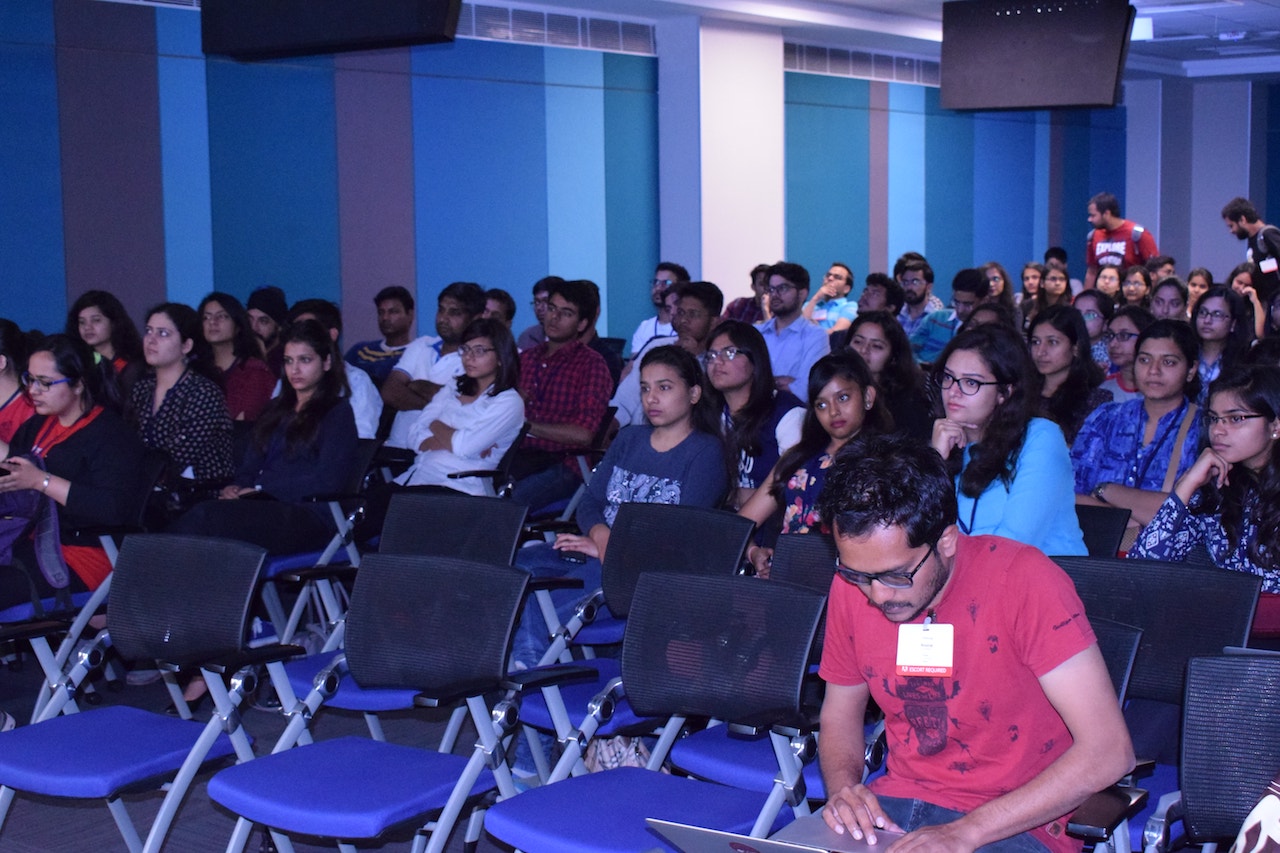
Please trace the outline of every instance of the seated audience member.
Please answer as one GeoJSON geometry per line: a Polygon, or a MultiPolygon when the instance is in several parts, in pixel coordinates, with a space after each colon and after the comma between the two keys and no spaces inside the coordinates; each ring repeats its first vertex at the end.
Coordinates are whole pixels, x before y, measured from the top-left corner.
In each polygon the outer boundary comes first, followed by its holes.
{"type": "Polygon", "coordinates": [[[225,485],[233,473],[231,423],[223,394],[211,376],[216,372],[208,346],[204,340],[199,315],[187,305],[165,302],[149,310],[144,328],[144,356],[150,371],[133,384],[125,419],[135,428],[146,446],[163,450],[170,456],[165,478],[170,489],[188,486],[208,487],[225,485]]]}
{"type": "Polygon", "coordinates": [[[1067,306],[1052,306],[1039,314],[1028,337],[1032,360],[1038,374],[1039,386],[1036,414],[1058,424],[1068,445],[1073,442],[1085,418],[1098,406],[1112,400],[1111,392],[1099,388],[1104,378],[1104,372],[1093,360],[1085,320],[1077,309],[1067,306]]]}
{"type": "Polygon", "coordinates": [[[472,470],[493,470],[516,438],[524,421],[524,403],[518,391],[519,357],[508,327],[498,319],[473,320],[464,331],[459,349],[464,371],[452,385],[441,389],[421,412],[408,434],[417,455],[414,464],[396,481],[407,486],[436,485],[475,495],[492,494],[481,477],[450,479],[449,473],[472,470]]]}
{"type": "Polygon", "coordinates": [[[977,306],[962,326],[959,331],[963,331],[978,326],[989,324],[997,324],[1016,330],[1020,329],[1019,312],[1012,312],[1005,306],[997,302],[988,301],[977,306]]]}
{"type": "Polygon", "coordinates": [[[259,340],[266,361],[274,376],[280,376],[283,363],[283,346],[281,340],[281,329],[287,322],[288,303],[283,290],[275,286],[263,286],[251,292],[246,303],[246,310],[252,330],[259,340]]]}
{"type": "Polygon", "coordinates": [[[1035,383],[1031,361],[1024,342],[1016,332],[990,324],[956,335],[936,363],[932,376],[940,389],[944,415],[934,422],[932,445],[955,472],[960,531],[969,535],[992,534],[1014,539],[1053,555],[1086,554],[1084,543],[1075,513],[1070,456],[1060,428],[1053,422],[1033,416],[1035,383]]]}
{"type": "Polygon", "coordinates": [[[1122,304],[1133,305],[1149,308],[1150,295],[1152,283],[1150,274],[1143,265],[1133,265],[1126,269],[1121,287],[1122,304]]]}
{"type": "Polygon", "coordinates": [[[1110,322],[1115,312],[1115,306],[1113,301],[1095,289],[1083,291],[1075,296],[1072,304],[1080,313],[1085,323],[1092,359],[1103,372],[1104,376],[1110,373],[1111,362],[1105,336],[1110,322]]]}
{"type": "Polygon", "coordinates": [[[905,294],[900,284],[893,277],[881,272],[874,272],[867,275],[864,281],[864,289],[858,303],[860,313],[869,313],[875,311],[886,311],[895,316],[901,311],[905,301],[905,294]]]}
{"type": "Polygon", "coordinates": [[[1003,266],[994,260],[981,265],[980,269],[987,280],[989,284],[987,301],[996,302],[1003,305],[1011,311],[1016,313],[1017,309],[1008,274],[1003,266]]]}
{"type": "MultiPolygon", "coordinates": [[[[383,402],[378,390],[371,378],[363,370],[345,368],[344,362],[342,395],[347,397],[353,411],[359,439],[372,439],[376,437],[383,408],[383,402]]],[[[336,304],[327,300],[313,298],[301,300],[292,307],[287,320],[291,324],[306,320],[315,320],[326,329],[340,354],[343,323],[341,313],[336,304]]]]}
{"type": "Polygon", "coordinates": [[[1178,278],[1171,276],[1157,280],[1152,292],[1150,302],[1150,309],[1155,319],[1165,319],[1187,321],[1189,317],[1188,312],[1188,291],[1186,285],[1178,278]]]}
{"type": "Polygon", "coordinates": [[[707,380],[722,402],[721,425],[730,459],[736,460],[737,468],[728,502],[731,509],[738,510],[766,480],[779,458],[799,441],[805,410],[800,400],[792,394],[775,388],[767,347],[757,328],[739,321],[724,321],[712,331],[710,346],[706,352],[707,380]]]}
{"type": "MultiPolygon", "coordinates": [[[[105,378],[95,364],[94,350],[78,336],[52,335],[33,346],[23,378],[36,413],[19,428],[8,447],[7,476],[0,477],[0,491],[36,490],[54,501],[63,540],[61,555],[70,571],[70,592],[97,588],[111,571],[111,562],[100,546],[66,545],[67,532],[76,527],[127,524],[135,513],[144,445],[118,414],[100,404],[105,378]],[[46,469],[42,470],[26,456],[40,456],[46,469]]],[[[33,596],[50,597],[55,593],[37,564],[36,549],[28,537],[15,544],[15,564],[0,571],[0,608],[31,601],[33,596]]]]}
{"type": "Polygon", "coordinates": [[[829,333],[847,328],[858,311],[858,303],[850,298],[853,282],[852,270],[843,263],[833,263],[825,275],[822,283],[802,307],[802,314],[804,318],[829,333]]]}
{"type": "Polygon", "coordinates": [[[611,380],[611,393],[616,391],[623,372],[623,361],[621,353],[599,336],[596,327],[601,311],[601,303],[599,286],[588,280],[581,280],[586,287],[586,293],[589,298],[589,302],[586,308],[590,321],[580,336],[580,341],[603,358],[609,371],[611,380]]]}
{"type": "Polygon", "coordinates": [[[1066,835],[1067,816],[1087,798],[1133,768],[1134,752],[1105,663],[1070,579],[1059,567],[1032,548],[993,536],[969,537],[957,531],[957,507],[945,467],[932,452],[911,440],[871,437],[848,447],[831,469],[822,501],[824,521],[833,529],[840,560],[830,589],[827,636],[819,674],[827,685],[821,713],[820,762],[829,799],[822,815],[832,830],[894,850],[1063,852],[1080,850],[1080,842],[1066,835]],[[864,716],[872,699],[884,711],[889,772],[864,786],[864,716]],[[939,632],[945,637],[946,667],[926,677],[908,674],[926,663],[923,646],[939,632]],[[885,829],[909,833],[896,844],[876,833],[885,829]]]}
{"type": "Polygon", "coordinates": [[[1116,311],[1108,325],[1108,330],[1104,337],[1112,370],[1101,387],[1111,391],[1115,403],[1142,397],[1137,385],[1134,371],[1138,335],[1156,320],[1147,310],[1136,306],[1123,306],[1116,311]]]}
{"type": "Polygon", "coordinates": [[[197,309],[202,319],[204,337],[212,350],[217,380],[225,395],[228,412],[233,421],[255,422],[270,400],[277,379],[263,359],[260,341],[253,332],[245,309],[237,299],[229,294],[214,292],[204,298],[197,309]]]}
{"type": "Polygon", "coordinates": [[[503,323],[510,329],[514,321],[516,310],[516,305],[513,297],[507,291],[497,288],[492,288],[485,291],[486,307],[482,316],[487,319],[495,319],[503,323]]]}
{"type": "Polygon", "coordinates": [[[409,449],[408,431],[420,412],[440,388],[450,383],[463,370],[456,352],[462,333],[468,324],[483,314],[485,302],[483,289],[477,284],[469,282],[454,282],[444,288],[438,297],[435,324],[438,337],[424,336],[417,338],[407,346],[380,389],[384,404],[397,412],[386,442],[386,446],[409,449]]]}
{"type": "MultiPolygon", "coordinates": [[[[1043,263],[1047,271],[1056,269],[1062,272],[1067,278],[1067,289],[1071,297],[1085,289],[1084,284],[1078,279],[1070,278],[1068,253],[1062,246],[1050,246],[1043,254],[1043,263]]],[[[1050,297],[1055,289],[1050,288],[1050,297]]],[[[1055,304],[1051,298],[1049,304],[1055,304]]]]}
{"type": "MultiPolygon", "coordinates": [[[[723,304],[723,295],[717,286],[709,282],[685,282],[674,285],[666,294],[672,303],[671,311],[674,336],[654,339],[638,355],[658,346],[675,344],[694,355],[703,362],[712,327],[723,304]]],[[[644,419],[639,374],[634,370],[627,370],[618,384],[609,403],[616,408],[615,422],[620,426],[642,423],[644,419]]]]}
{"type": "Polygon", "coordinates": [[[348,365],[363,370],[379,388],[413,338],[415,317],[413,297],[406,288],[399,286],[390,286],[378,291],[373,300],[376,308],[378,329],[383,338],[355,343],[346,353],[345,360],[348,365]]]}
{"type": "Polygon", "coordinates": [[[1280,338],[1280,289],[1270,299],[1267,306],[1262,336],[1260,340],[1280,338]]]}
{"type": "MultiPolygon", "coordinates": [[[[719,438],[718,420],[695,357],[678,347],[666,346],[650,350],[641,360],[639,369],[648,423],[622,428],[599,465],[575,516],[581,534],[560,534],[552,546],[540,545],[519,549],[515,563],[538,576],[569,576],[583,579],[585,594],[590,595],[601,583],[601,564],[608,549],[611,529],[621,504],[629,502],[676,504],[701,507],[715,507],[723,496],[727,482],[724,450],[719,438]],[[563,552],[574,552],[586,562],[565,562],[563,552]]],[[[550,643],[536,605],[529,603],[513,641],[512,660],[517,668],[535,665],[550,643]]],[[[583,590],[563,590],[552,594],[563,622],[567,620],[575,603],[583,597],[583,590]]],[[[553,290],[552,305],[559,299],[553,290]]]]}
{"type": "Polygon", "coordinates": [[[532,291],[533,299],[531,303],[535,314],[535,323],[521,332],[517,338],[517,346],[520,351],[524,351],[544,342],[543,323],[548,296],[548,289],[551,283],[564,281],[558,276],[548,276],[537,281],[533,286],[532,291]]]}
{"type": "Polygon", "coordinates": [[[1205,292],[1193,310],[1193,325],[1199,341],[1199,377],[1202,383],[1201,396],[1196,402],[1204,405],[1208,386],[1224,370],[1234,366],[1247,352],[1254,338],[1254,322],[1248,303],[1228,285],[1216,285],[1205,292]]]}
{"type": "Polygon", "coordinates": [[[1194,305],[1199,299],[1214,283],[1212,272],[1202,267],[1193,269],[1189,274],[1187,279],[1188,297],[1188,305],[1194,305]]]}
{"type": "Polygon", "coordinates": [[[849,347],[860,355],[869,368],[881,403],[892,418],[892,431],[913,436],[927,442],[932,432],[932,403],[924,375],[915,359],[906,335],[892,314],[885,312],[873,312],[859,315],[852,325],[849,347]]]}
{"type": "Polygon", "coordinates": [[[1266,309],[1263,305],[1256,289],[1255,284],[1261,277],[1258,267],[1251,262],[1247,261],[1236,266],[1229,274],[1226,280],[1232,289],[1241,296],[1251,309],[1254,321],[1254,337],[1260,337],[1264,335],[1266,309]]]}
{"type": "Polygon", "coordinates": [[[22,376],[26,369],[28,339],[15,323],[6,319],[0,319],[0,402],[0,437],[0,455],[6,455],[7,445],[12,439],[17,430],[35,411],[31,398],[21,383],[22,376]]]}
{"type": "Polygon", "coordinates": [[[1039,306],[1040,310],[1057,305],[1070,305],[1073,297],[1070,281],[1064,268],[1047,265],[1040,293],[1039,306]]]}
{"type": "Polygon", "coordinates": [[[987,299],[989,294],[989,282],[980,269],[963,269],[956,274],[952,283],[952,309],[932,312],[926,316],[924,320],[910,335],[911,345],[918,361],[929,365],[937,357],[978,305],[987,299]]]}
{"type": "Polygon", "coordinates": [[[607,410],[612,384],[604,358],[581,342],[580,337],[592,319],[592,291],[585,281],[555,281],[548,287],[549,299],[543,322],[546,342],[521,353],[520,384],[529,430],[518,452],[513,469],[515,499],[536,509],[571,496],[582,481],[571,452],[590,446],[607,410]]]}
{"type": "Polygon", "coordinates": [[[656,314],[644,320],[638,325],[632,336],[630,350],[633,359],[654,339],[673,335],[672,317],[665,298],[668,291],[677,284],[690,281],[690,275],[684,267],[673,262],[663,261],[656,266],[651,284],[650,298],[656,314]]]}
{"type": "Polygon", "coordinates": [[[1280,636],[1280,440],[1280,369],[1273,367],[1239,367],[1218,378],[1212,385],[1205,415],[1205,447],[1192,465],[1184,472],[1138,539],[1128,556],[1141,559],[1183,560],[1195,545],[1205,545],[1214,564],[1223,569],[1246,572],[1263,577],[1263,593],[1253,625],[1254,634],[1280,636]]]}
{"type": "Polygon", "coordinates": [[[65,333],[80,338],[96,352],[95,359],[108,373],[100,403],[119,412],[127,399],[130,387],[144,369],[141,338],[133,321],[118,298],[107,291],[91,290],[81,295],[73,304],[67,314],[65,333]]]}
{"type": "Polygon", "coordinates": [[[1095,284],[1095,289],[1109,298],[1115,303],[1117,307],[1122,307],[1125,303],[1121,290],[1121,282],[1125,271],[1112,263],[1101,266],[1095,284]]]}
{"type": "MultiPolygon", "coordinates": [[[[1158,255],[1146,260],[1144,265],[1150,274],[1153,284],[1159,282],[1164,278],[1176,276],[1176,260],[1170,256],[1164,255],[1158,255]]],[[[1158,319],[1164,319],[1157,315],[1158,319]]]]}
{"type": "Polygon", "coordinates": [[[721,318],[722,321],[735,320],[755,325],[765,322],[770,316],[768,306],[768,264],[757,264],[750,273],[752,296],[735,298],[727,306],[721,318]]]}
{"type": "Polygon", "coordinates": [[[894,276],[898,281],[904,292],[904,305],[898,316],[899,321],[909,336],[915,332],[930,313],[943,310],[944,306],[939,298],[931,292],[934,279],[934,271],[925,258],[917,253],[909,252],[900,257],[894,267],[894,276]]]}
{"type": "Polygon", "coordinates": [[[172,532],[218,536],[254,543],[274,554],[319,550],[335,530],[325,504],[303,502],[309,496],[346,490],[356,463],[358,438],[350,404],[342,397],[343,363],[328,331],[315,320],[304,320],[286,328],[282,335],[285,383],[279,396],[272,400],[257,422],[248,451],[232,482],[220,492],[219,499],[198,504],[174,523],[172,532]],[[259,494],[274,500],[249,500],[259,494]]]}
{"type": "Polygon", "coordinates": [[[829,341],[825,332],[802,317],[802,307],[808,299],[810,285],[808,271],[798,264],[781,262],[771,267],[769,273],[769,306],[773,316],[759,327],[770,353],[776,384],[781,390],[788,390],[803,400],[805,395],[804,379],[815,362],[829,352],[829,341]]]}
{"type": "MultiPolygon", "coordinates": [[[[805,533],[819,529],[818,500],[829,468],[840,450],[864,429],[880,432],[888,423],[866,364],[855,351],[826,355],[814,365],[808,376],[808,403],[799,441],[783,454],[764,482],[738,512],[761,528],[778,512],[782,512],[782,534],[805,533]]],[[[761,529],[745,554],[759,576],[767,579],[773,550],[769,531],[761,529]]]]}
{"type": "Polygon", "coordinates": [[[1077,504],[1115,505],[1131,510],[1131,527],[1135,530],[1151,520],[1176,478],[1193,463],[1200,438],[1200,418],[1194,400],[1199,390],[1196,340],[1185,322],[1164,320],[1151,322],[1137,338],[1134,375],[1140,398],[1101,406],[1085,422],[1071,450],[1077,504]]]}
{"type": "Polygon", "coordinates": [[[1015,295],[1015,301],[1025,314],[1031,304],[1036,302],[1043,283],[1043,277],[1046,270],[1042,264],[1033,261],[1025,263],[1021,272],[1022,291],[1015,295]]]}

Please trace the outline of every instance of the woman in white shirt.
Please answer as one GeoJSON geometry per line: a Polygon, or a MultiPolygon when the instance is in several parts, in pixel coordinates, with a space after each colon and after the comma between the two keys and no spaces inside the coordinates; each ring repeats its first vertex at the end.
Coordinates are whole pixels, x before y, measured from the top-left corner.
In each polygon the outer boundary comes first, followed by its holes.
{"type": "Polygon", "coordinates": [[[492,319],[477,319],[470,323],[464,332],[459,350],[464,372],[457,377],[455,386],[444,386],[422,411],[410,430],[409,445],[417,450],[415,464],[396,480],[403,485],[438,485],[476,495],[492,494],[488,477],[449,479],[447,474],[460,471],[493,469],[518,435],[524,421],[524,403],[517,389],[519,376],[519,356],[512,336],[504,325],[492,319]]]}

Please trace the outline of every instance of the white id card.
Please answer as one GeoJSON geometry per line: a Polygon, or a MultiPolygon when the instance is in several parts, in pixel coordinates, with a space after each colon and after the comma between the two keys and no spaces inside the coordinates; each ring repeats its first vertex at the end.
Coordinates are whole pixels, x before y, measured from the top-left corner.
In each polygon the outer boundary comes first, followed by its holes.
{"type": "Polygon", "coordinates": [[[952,677],[953,671],[954,625],[930,623],[926,624],[903,624],[899,626],[896,665],[896,673],[901,676],[952,677]]]}
{"type": "Polygon", "coordinates": [[[1276,273],[1278,268],[1280,268],[1280,262],[1278,262],[1277,258],[1270,257],[1261,261],[1259,265],[1260,271],[1267,274],[1276,273]]]}

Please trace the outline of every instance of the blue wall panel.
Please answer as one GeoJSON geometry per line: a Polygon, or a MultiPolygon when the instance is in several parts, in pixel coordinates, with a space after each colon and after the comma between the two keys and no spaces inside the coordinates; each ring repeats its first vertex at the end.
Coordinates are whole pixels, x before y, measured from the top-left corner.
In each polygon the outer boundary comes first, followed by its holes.
{"type": "Polygon", "coordinates": [[[969,115],[942,110],[938,104],[939,90],[930,88],[923,90],[928,114],[925,133],[926,155],[924,161],[924,173],[926,177],[925,208],[926,254],[935,273],[934,292],[945,302],[949,302],[951,279],[958,270],[974,264],[974,229],[973,202],[975,186],[975,143],[974,118],[969,115]]]}
{"type": "Polygon", "coordinates": [[[976,265],[996,259],[1011,271],[1032,258],[1036,202],[1036,124],[1033,113],[980,113],[973,116],[973,195],[972,199],[973,251],[971,263],[976,265]]]}
{"type": "MultiPolygon", "coordinates": [[[[832,261],[849,264],[858,285],[868,271],[868,241],[869,213],[865,201],[869,195],[869,82],[860,80],[790,73],[786,74],[786,249],[787,259],[807,267],[816,286],[832,261]]],[[[855,295],[861,288],[855,284],[855,295]]]]}
{"type": "Polygon", "coordinates": [[[214,267],[216,288],[243,297],[257,287],[270,284],[283,288],[290,302],[307,297],[340,299],[333,72],[330,60],[246,64],[211,59],[207,62],[214,267]]]}
{"type": "Polygon", "coordinates": [[[890,263],[902,254],[909,251],[927,253],[928,241],[925,212],[927,203],[926,188],[927,172],[926,149],[925,93],[922,87],[893,83],[889,85],[888,158],[888,213],[887,222],[888,258],[890,263]]]}

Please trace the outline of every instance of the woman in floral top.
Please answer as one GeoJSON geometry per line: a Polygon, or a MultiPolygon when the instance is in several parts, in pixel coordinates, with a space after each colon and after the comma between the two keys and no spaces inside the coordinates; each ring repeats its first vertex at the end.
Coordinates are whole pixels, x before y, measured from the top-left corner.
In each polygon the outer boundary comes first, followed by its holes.
{"type": "MultiPolygon", "coordinates": [[[[761,526],[782,509],[782,533],[807,533],[819,526],[817,502],[825,480],[825,474],[838,451],[864,428],[882,430],[891,426],[880,402],[867,365],[856,352],[847,351],[822,357],[812,367],[808,380],[808,404],[799,442],[782,456],[766,481],[739,510],[739,514],[761,526]]],[[[767,578],[773,549],[757,542],[748,547],[747,556],[759,576],[767,578]]]]}
{"type": "Polygon", "coordinates": [[[1280,450],[1280,368],[1250,365],[1229,371],[1212,384],[1202,432],[1208,443],[1140,535],[1130,558],[1182,561],[1195,546],[1203,543],[1215,565],[1223,569],[1247,572],[1263,577],[1263,592],[1254,621],[1254,635],[1280,635],[1280,450]]]}

